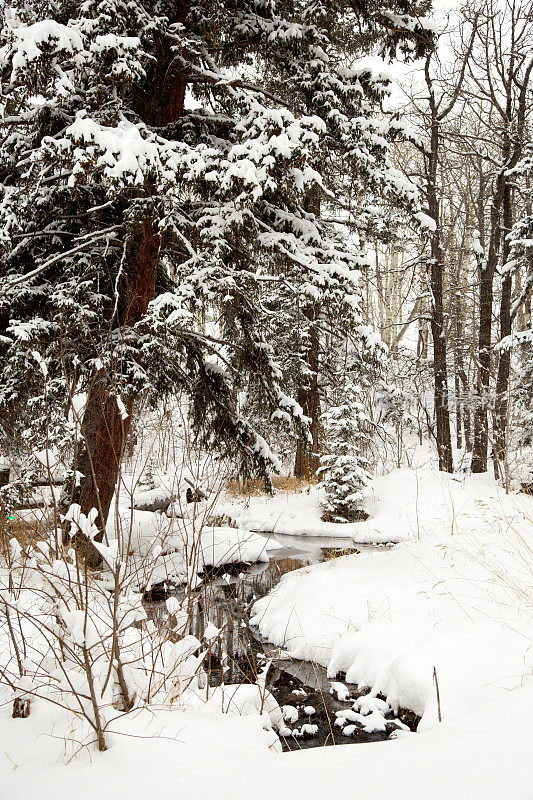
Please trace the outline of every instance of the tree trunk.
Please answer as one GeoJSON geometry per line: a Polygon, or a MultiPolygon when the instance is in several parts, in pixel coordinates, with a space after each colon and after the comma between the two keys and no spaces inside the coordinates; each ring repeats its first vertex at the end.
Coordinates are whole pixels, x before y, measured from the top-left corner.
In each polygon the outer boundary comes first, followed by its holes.
{"type": "Polygon", "coordinates": [[[463,423],[462,418],[463,406],[461,400],[461,389],[459,376],[456,371],[455,378],[455,391],[456,413],[456,445],[459,450],[462,448],[463,442],[463,423]]]}
{"type": "Polygon", "coordinates": [[[465,256],[468,250],[467,243],[468,232],[471,227],[470,210],[468,201],[465,197],[465,217],[464,226],[457,252],[457,265],[454,290],[451,300],[451,314],[454,344],[455,395],[456,401],[456,440],[458,450],[465,446],[469,452],[469,412],[467,404],[467,384],[464,366],[465,332],[464,273],[465,256]],[[463,387],[463,375],[466,383],[463,387]]]}
{"type": "MultiPolygon", "coordinates": [[[[304,414],[309,417],[311,421],[309,431],[312,438],[311,443],[299,438],[297,444],[294,472],[295,477],[308,480],[315,474],[319,467],[320,427],[320,400],[318,380],[319,366],[319,339],[315,324],[311,324],[310,331],[310,344],[308,352],[308,366],[311,373],[308,387],[298,389],[297,398],[303,409],[304,414]]],[[[317,303],[305,309],[304,314],[311,323],[315,322],[319,315],[319,307],[317,303]]]]}
{"type": "MultiPolygon", "coordinates": [[[[303,313],[308,322],[309,342],[307,353],[307,365],[309,374],[309,381],[307,386],[298,388],[297,399],[303,410],[304,414],[310,418],[310,428],[311,442],[298,438],[294,470],[295,477],[308,480],[317,473],[320,462],[320,416],[321,412],[320,403],[319,378],[320,358],[320,344],[317,326],[320,315],[320,304],[312,303],[305,308],[303,313]]],[[[320,195],[317,191],[308,193],[304,203],[304,209],[318,217],[320,216],[320,195]]]]}
{"type": "Polygon", "coordinates": [[[479,324],[478,345],[477,406],[474,416],[474,437],[471,468],[473,473],[487,472],[489,432],[488,434],[488,413],[491,367],[491,345],[494,277],[499,257],[499,248],[501,236],[500,219],[505,180],[504,170],[500,170],[497,180],[496,189],[493,195],[490,213],[490,231],[489,248],[485,264],[480,262],[479,277],[479,324]]]}
{"type": "Polygon", "coordinates": [[[434,388],[434,399],[439,470],[453,473],[453,465],[449,410],[447,366],[447,349],[444,325],[443,294],[443,253],[441,244],[440,213],[437,191],[437,181],[438,155],[440,140],[439,124],[435,111],[432,115],[431,138],[431,151],[428,158],[428,171],[427,194],[429,215],[435,223],[435,228],[431,234],[430,284],[431,294],[431,328],[433,343],[434,388]]]}
{"type": "MultiPolygon", "coordinates": [[[[510,349],[506,348],[499,353],[494,420],[494,464],[496,477],[500,477],[499,472],[499,465],[507,464],[507,434],[508,412],[508,397],[511,355],[510,349]]],[[[504,274],[502,285],[502,290],[500,306],[500,340],[510,335],[512,327],[511,312],[512,275],[509,271],[504,274]]],[[[502,207],[502,264],[505,265],[509,259],[509,252],[510,248],[508,238],[513,222],[512,189],[506,179],[502,207]]]]}
{"type": "MultiPolygon", "coordinates": [[[[481,266],[479,278],[479,327],[478,342],[477,405],[474,416],[474,438],[471,469],[474,474],[487,471],[488,445],[488,414],[489,392],[491,365],[491,338],[492,320],[493,286],[495,268],[494,259],[498,256],[490,255],[490,249],[486,264],[481,266]]],[[[497,214],[493,204],[491,211],[491,219],[497,214]]]]}
{"type": "MultiPolygon", "coordinates": [[[[122,413],[117,400],[114,375],[102,370],[97,373],[90,386],[81,426],[82,437],[74,469],[83,476],[76,486],[71,486],[69,495],[64,495],[62,505],[67,506],[71,503],[79,503],[82,513],[86,514],[94,507],[98,512],[96,523],[98,530],[96,541],[102,541],[113,495],[116,487],[127,437],[131,426],[131,416],[135,398],[131,396],[122,398],[122,413]]],[[[129,230],[124,275],[118,286],[119,295],[114,323],[116,333],[139,322],[146,313],[150,301],[154,298],[160,253],[160,240],[157,221],[149,209],[145,217],[133,223],[129,230]]],[[[148,74],[147,85],[133,100],[149,124],[166,125],[179,119],[183,112],[187,77],[175,64],[171,41],[157,43],[155,50],[156,63],[148,74]]],[[[189,10],[189,0],[180,0],[175,7],[175,22],[184,23],[189,10]]],[[[89,547],[86,553],[93,564],[99,563],[101,558],[94,548],[89,547]]]]}
{"type": "MultiPolygon", "coordinates": [[[[114,375],[103,368],[96,375],[89,389],[81,426],[81,441],[74,469],[83,476],[71,490],[69,502],[79,504],[81,512],[86,515],[94,508],[98,511],[95,523],[98,529],[95,541],[103,541],[106,522],[118,477],[127,437],[130,430],[134,397],[121,398],[122,409],[119,405],[119,398],[114,375]]],[[[149,220],[143,220],[136,224],[130,235],[130,241],[127,251],[127,266],[125,279],[119,287],[119,299],[118,316],[119,328],[131,327],[141,320],[154,296],[159,256],[160,237],[154,224],[149,220]]],[[[90,561],[99,561],[99,556],[90,548],[90,561]]]]}
{"type": "MultiPolygon", "coordinates": [[[[527,296],[523,305],[519,310],[520,316],[518,320],[518,328],[520,331],[527,330],[533,327],[532,320],[532,298],[531,291],[528,291],[527,296]]],[[[533,259],[529,261],[525,280],[530,287],[533,280],[533,259]]],[[[528,201],[525,205],[524,212],[526,216],[530,216],[533,212],[532,204],[528,201]]],[[[531,187],[529,178],[526,178],[527,196],[529,199],[531,187]]]]}
{"type": "MultiPolygon", "coordinates": [[[[480,283],[480,310],[478,392],[481,403],[475,417],[472,472],[483,472],[487,470],[488,447],[488,417],[487,408],[490,374],[490,354],[493,290],[493,281],[499,258],[500,245],[502,250],[503,263],[506,263],[509,250],[506,236],[512,224],[512,192],[509,175],[518,162],[522,152],[526,125],[529,81],[533,68],[533,61],[529,60],[521,83],[517,79],[520,66],[516,67],[515,54],[511,48],[509,65],[503,83],[506,93],[506,105],[503,114],[503,132],[501,148],[501,163],[492,200],[490,219],[491,228],[488,258],[480,283]]],[[[507,395],[509,382],[510,352],[503,351],[500,355],[496,388],[495,429],[494,455],[496,464],[505,454],[508,405],[507,395]]],[[[511,334],[511,303],[512,275],[506,275],[503,280],[500,313],[500,333],[502,337],[511,334]]],[[[513,15],[511,31],[514,37],[517,23],[513,15]]]]}
{"type": "Polygon", "coordinates": [[[30,698],[24,698],[16,697],[13,701],[12,718],[27,718],[30,714],[30,698]]]}
{"type": "Polygon", "coordinates": [[[462,403],[462,409],[463,411],[462,416],[464,432],[464,440],[466,452],[471,454],[472,450],[472,436],[470,410],[467,399],[469,394],[469,385],[467,376],[464,368],[459,371],[459,377],[461,381],[463,398],[462,403]]]}
{"type": "MultiPolygon", "coordinates": [[[[131,414],[123,419],[119,409],[116,396],[109,391],[110,377],[102,369],[96,376],[89,391],[81,427],[82,442],[78,456],[76,470],[83,475],[73,493],[72,501],[79,504],[82,513],[86,515],[94,508],[99,512],[95,523],[99,530],[96,540],[101,541],[116,484],[116,480],[130,426],[131,414]]],[[[131,403],[127,404],[131,412],[131,403]]]]}

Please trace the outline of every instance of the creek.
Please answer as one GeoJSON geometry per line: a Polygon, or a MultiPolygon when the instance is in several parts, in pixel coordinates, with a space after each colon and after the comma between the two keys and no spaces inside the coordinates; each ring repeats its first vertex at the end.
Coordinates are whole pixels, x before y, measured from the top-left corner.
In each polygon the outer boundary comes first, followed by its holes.
{"type": "MultiPolygon", "coordinates": [[[[276,534],[274,539],[282,545],[281,549],[269,550],[269,563],[227,565],[204,575],[202,582],[195,590],[186,594],[184,587],[172,590],[181,602],[187,601],[189,609],[189,632],[201,639],[209,622],[219,629],[220,635],[212,645],[206,658],[206,670],[210,686],[254,682],[265,667],[269,663],[266,685],[284,711],[290,734],[280,737],[284,750],[385,740],[402,728],[415,731],[418,720],[412,713],[400,711],[397,715],[384,707],[380,729],[367,730],[363,724],[350,724],[349,718],[341,726],[336,723],[336,718],[351,710],[355,701],[367,693],[339,678],[330,681],[324,667],[313,662],[295,659],[281,649],[266,641],[250,623],[251,609],[255,600],[271,591],[285,573],[328,559],[387,546],[354,544],[351,539],[276,534]]],[[[165,601],[147,603],[150,617],[160,625],[169,625],[165,601]]]]}

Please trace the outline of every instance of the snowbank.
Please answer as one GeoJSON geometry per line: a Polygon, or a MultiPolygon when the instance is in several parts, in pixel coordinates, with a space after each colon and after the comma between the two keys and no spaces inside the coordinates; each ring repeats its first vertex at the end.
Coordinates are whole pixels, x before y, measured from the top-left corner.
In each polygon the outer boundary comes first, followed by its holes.
{"type": "Polygon", "coordinates": [[[37,793],[41,800],[55,800],[59,796],[81,800],[94,800],[96,786],[106,786],[106,794],[118,798],[162,797],[177,791],[178,784],[195,788],[194,797],[203,784],[207,764],[212,765],[212,754],[219,766],[226,762],[226,772],[234,772],[228,768],[244,757],[269,755],[269,747],[279,751],[279,743],[266,714],[260,715],[256,709],[228,708],[223,715],[214,700],[202,710],[141,708],[126,716],[117,715],[108,736],[109,748],[105,753],[96,753],[93,747],[79,747],[80,725],[74,725],[62,709],[51,710],[49,704],[34,700],[30,716],[23,720],[11,720],[9,705],[0,710],[0,742],[4,756],[0,764],[1,796],[13,800],[28,800],[37,793]],[[54,736],[47,735],[53,729],[54,736]]]}
{"type": "Polygon", "coordinates": [[[234,519],[239,527],[251,530],[299,535],[352,537],[354,543],[394,543],[436,533],[442,537],[463,531],[488,535],[492,529],[507,530],[516,525],[526,529],[533,516],[532,500],[524,495],[508,495],[485,475],[464,477],[444,475],[432,469],[411,470],[404,467],[374,479],[366,490],[365,506],[369,516],[368,520],[347,524],[325,523],[320,518],[321,490],[314,486],[300,492],[277,491],[273,496],[263,495],[253,496],[248,499],[229,499],[217,506],[217,510],[226,513],[234,519]]]}
{"type": "MultiPolygon", "coordinates": [[[[284,724],[276,701],[256,686],[212,688],[208,702],[199,687],[164,706],[139,707],[128,715],[117,714],[109,723],[109,749],[102,754],[82,744],[93,737],[78,716],[36,698],[29,718],[12,720],[7,695],[0,703],[0,780],[2,795],[11,800],[27,800],[37,794],[43,800],[55,800],[59,796],[91,800],[98,785],[117,800],[168,795],[223,800],[244,797],[267,800],[278,795],[318,800],[357,791],[370,800],[393,797],[399,800],[531,800],[533,769],[530,756],[530,718],[533,711],[533,681],[524,678],[530,669],[532,497],[508,496],[485,479],[461,481],[434,473],[399,471],[379,480],[380,497],[388,499],[366,524],[392,525],[411,537],[390,550],[379,548],[288,573],[271,595],[255,603],[255,620],[265,634],[295,653],[328,664],[330,675],[346,671],[348,679],[372,686],[372,695],[382,692],[394,704],[410,707],[423,717],[420,734],[400,734],[400,739],[372,744],[352,744],[280,754],[275,730],[284,724]],[[443,723],[436,724],[438,717],[433,667],[437,674],[443,723]]],[[[181,520],[177,527],[163,515],[127,511],[123,521],[133,520],[131,543],[145,559],[184,559],[190,533],[202,564],[209,557],[224,558],[228,547],[265,547],[265,540],[248,532],[222,528],[207,529],[205,541],[181,520]],[[153,550],[173,542],[175,548],[156,557],[153,550]]]]}
{"type": "Polygon", "coordinates": [[[118,538],[123,552],[131,553],[130,568],[138,583],[153,585],[168,580],[180,583],[202,572],[208,567],[218,568],[226,564],[268,562],[269,558],[268,551],[281,547],[276,542],[249,531],[227,527],[202,525],[201,520],[193,522],[175,518],[169,518],[161,513],[121,508],[118,513],[108,519],[107,533],[111,542],[118,538]]]}
{"type": "Polygon", "coordinates": [[[316,486],[310,486],[308,490],[297,492],[276,491],[273,496],[263,495],[253,496],[247,499],[229,499],[217,507],[221,513],[225,513],[234,520],[238,526],[250,530],[290,535],[352,538],[354,543],[374,543],[396,542],[402,539],[393,529],[381,531],[376,527],[369,527],[360,522],[343,524],[321,521],[321,511],[322,490],[316,486]]]}
{"type": "Polygon", "coordinates": [[[255,713],[243,716],[161,710],[157,712],[143,710],[116,721],[110,749],[101,755],[82,748],[69,763],[60,755],[65,743],[57,740],[58,730],[64,731],[59,712],[54,736],[41,736],[43,719],[37,705],[27,720],[11,720],[5,707],[0,712],[0,747],[4,756],[0,762],[0,778],[3,796],[12,800],[27,800],[35,795],[37,785],[40,800],[74,797],[78,800],[93,800],[98,785],[116,800],[170,795],[201,800],[233,800],[237,796],[266,800],[279,796],[323,800],[327,797],[342,797],[355,790],[369,800],[392,797],[396,800],[503,800],[530,800],[533,777],[530,749],[530,716],[533,711],[533,686],[529,685],[504,694],[494,691],[458,718],[450,719],[423,735],[409,734],[396,741],[329,747],[278,754],[272,746],[272,732],[263,728],[264,718],[255,713]]]}
{"type": "Polygon", "coordinates": [[[373,695],[384,694],[393,707],[409,708],[422,717],[420,730],[437,724],[439,712],[434,674],[435,668],[443,717],[459,712],[465,700],[488,684],[512,689],[532,670],[533,652],[529,645],[533,636],[531,593],[531,569],[533,499],[522,495],[508,496],[486,479],[458,481],[454,477],[433,472],[400,470],[375,482],[384,506],[364,526],[380,523],[386,528],[394,527],[404,536],[411,532],[411,539],[387,550],[380,548],[287,573],[271,594],[255,603],[253,620],[263,636],[298,657],[315,660],[328,668],[331,677],[345,671],[348,681],[371,687],[373,695]]]}

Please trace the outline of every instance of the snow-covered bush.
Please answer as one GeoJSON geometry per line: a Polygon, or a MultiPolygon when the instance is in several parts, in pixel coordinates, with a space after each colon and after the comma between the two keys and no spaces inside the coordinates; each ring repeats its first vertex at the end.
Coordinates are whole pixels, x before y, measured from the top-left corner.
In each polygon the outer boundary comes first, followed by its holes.
{"type": "Polygon", "coordinates": [[[356,521],[368,517],[363,505],[363,491],[369,479],[369,462],[366,454],[369,442],[369,420],[361,400],[360,390],[351,384],[345,392],[344,402],[331,408],[322,416],[327,442],[327,454],[321,458],[321,466],[319,472],[322,476],[322,484],[325,494],[323,519],[327,521],[340,522],[356,521]]]}
{"type": "MultiPolygon", "coordinates": [[[[172,627],[172,639],[147,618],[139,592],[133,591],[135,576],[121,558],[117,539],[108,546],[95,543],[102,550],[107,570],[92,575],[74,549],[59,553],[52,537],[23,547],[15,537],[8,544],[0,571],[0,685],[14,700],[14,716],[28,716],[32,699],[40,699],[71,712],[74,725],[80,725],[79,740],[86,743],[96,740],[99,750],[106,749],[108,727],[117,716],[149,703],[168,704],[188,689],[197,689],[203,655],[200,640],[186,633],[190,616],[174,596],[167,601],[172,627]]],[[[87,518],[75,507],[70,514],[71,525],[92,539],[97,532],[94,522],[95,512],[87,518]]]]}

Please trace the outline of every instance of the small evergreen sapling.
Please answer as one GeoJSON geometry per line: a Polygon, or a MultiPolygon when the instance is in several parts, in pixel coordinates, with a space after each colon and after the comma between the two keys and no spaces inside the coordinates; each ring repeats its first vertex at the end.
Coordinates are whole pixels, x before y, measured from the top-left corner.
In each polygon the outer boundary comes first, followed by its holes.
{"type": "Polygon", "coordinates": [[[342,404],[331,407],[322,417],[329,452],[322,457],[319,472],[323,476],[321,484],[325,491],[322,520],[332,522],[350,522],[366,519],[368,515],[363,506],[363,491],[370,478],[369,469],[369,462],[365,454],[368,447],[370,422],[360,398],[360,390],[351,384],[345,394],[345,399],[342,404]]]}

